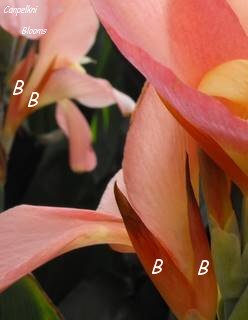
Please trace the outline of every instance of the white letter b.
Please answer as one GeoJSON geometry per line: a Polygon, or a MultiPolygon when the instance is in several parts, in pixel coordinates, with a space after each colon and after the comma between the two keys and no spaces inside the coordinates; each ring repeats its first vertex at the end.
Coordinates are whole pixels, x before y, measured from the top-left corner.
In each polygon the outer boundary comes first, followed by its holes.
{"type": "Polygon", "coordinates": [[[13,95],[19,95],[23,93],[24,81],[22,80],[17,80],[14,90],[13,95]]]}
{"type": "Polygon", "coordinates": [[[152,272],[152,274],[158,274],[162,271],[163,261],[162,259],[156,259],[152,272]]]}
{"type": "Polygon", "coordinates": [[[198,273],[198,275],[204,275],[208,273],[209,261],[207,260],[202,260],[198,273]]]}
{"type": "Polygon", "coordinates": [[[29,107],[31,108],[36,106],[37,104],[38,106],[39,93],[37,92],[32,92],[32,94],[29,101],[28,107],[29,107]],[[35,94],[35,98],[34,96],[35,94]]]}

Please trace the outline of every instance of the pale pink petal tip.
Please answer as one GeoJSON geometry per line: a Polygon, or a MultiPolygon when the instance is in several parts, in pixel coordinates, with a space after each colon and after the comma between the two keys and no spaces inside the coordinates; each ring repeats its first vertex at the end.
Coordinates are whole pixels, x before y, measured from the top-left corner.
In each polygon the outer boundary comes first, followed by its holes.
{"type": "Polygon", "coordinates": [[[70,163],[72,170],[76,172],[87,172],[92,171],[96,167],[97,163],[96,155],[92,146],[92,139],[91,130],[87,121],[84,116],[77,107],[74,103],[69,100],[64,100],[58,104],[56,111],[56,117],[58,125],[69,139],[70,163]]]}

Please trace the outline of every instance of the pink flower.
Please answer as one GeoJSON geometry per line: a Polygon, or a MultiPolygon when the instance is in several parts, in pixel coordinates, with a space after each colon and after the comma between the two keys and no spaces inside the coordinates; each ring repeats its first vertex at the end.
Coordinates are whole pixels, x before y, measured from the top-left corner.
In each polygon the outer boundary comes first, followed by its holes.
{"type": "MultiPolygon", "coordinates": [[[[36,14],[20,15],[20,20],[13,15],[6,15],[1,9],[1,24],[14,35],[20,35],[24,25],[35,25],[37,17],[39,16],[38,24],[45,25],[48,30],[46,35],[42,36],[39,41],[39,51],[37,56],[31,48],[28,55],[17,68],[12,78],[13,86],[16,80],[26,81],[24,93],[18,96],[12,96],[9,104],[4,127],[4,139],[7,143],[7,148],[16,130],[27,116],[34,112],[38,107],[27,108],[29,99],[33,91],[37,91],[40,95],[38,108],[58,101],[57,110],[57,117],[58,124],[68,137],[70,141],[70,162],[72,169],[78,172],[92,170],[96,165],[96,158],[91,143],[91,135],[89,126],[83,114],[79,112],[73,102],[68,100],[72,98],[89,107],[100,108],[117,103],[124,115],[133,112],[135,104],[132,99],[115,89],[105,80],[89,76],[79,63],[94,43],[99,24],[96,16],[88,0],[74,0],[69,2],[63,1],[45,1],[37,7],[41,12],[36,14]]],[[[15,6],[25,7],[28,1],[20,0],[15,6]]],[[[3,1],[0,6],[5,6],[9,1],[3,1]]]]}
{"type": "Polygon", "coordinates": [[[239,0],[149,0],[145,1],[139,0],[116,1],[112,0],[91,0],[94,7],[107,31],[121,51],[144,75],[153,85],[159,94],[165,106],[208,154],[214,159],[243,190],[248,191],[248,169],[247,165],[248,143],[248,133],[247,113],[246,109],[248,100],[247,90],[248,50],[247,23],[248,7],[245,1],[239,0]]]}

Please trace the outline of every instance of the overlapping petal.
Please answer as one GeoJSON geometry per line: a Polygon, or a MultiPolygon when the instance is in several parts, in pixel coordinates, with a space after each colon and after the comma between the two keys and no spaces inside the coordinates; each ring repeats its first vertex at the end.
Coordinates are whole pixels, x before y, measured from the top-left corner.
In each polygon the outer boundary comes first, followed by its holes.
{"type": "Polygon", "coordinates": [[[121,219],[114,216],[87,210],[60,208],[25,206],[20,206],[11,209],[5,212],[0,215],[0,232],[1,236],[0,251],[0,291],[2,291],[20,278],[46,262],[57,256],[74,249],[89,245],[106,243],[110,243],[126,245],[130,244],[128,237],[121,219]]]}
{"type": "Polygon", "coordinates": [[[188,175],[186,179],[186,151],[189,151],[186,134],[169,112],[165,110],[155,90],[150,86],[146,86],[140,99],[128,135],[124,157],[123,171],[128,200],[117,189],[116,194],[117,202],[136,252],[139,256],[148,274],[163,297],[180,320],[189,315],[194,316],[198,312],[207,319],[214,319],[216,308],[216,291],[215,278],[212,263],[207,277],[201,277],[197,275],[202,259],[212,260],[207,238],[200,216],[197,202],[188,175]],[[156,259],[163,259],[165,264],[163,271],[158,275],[151,275],[152,269],[156,259]],[[202,299],[202,295],[209,296],[208,300],[202,299]],[[176,285],[178,290],[176,295],[173,289],[176,285]],[[186,181],[188,185],[186,189],[186,181]]]}
{"type": "MultiPolygon", "coordinates": [[[[176,118],[199,143],[204,150],[226,171],[232,179],[238,183],[243,190],[248,190],[247,165],[245,158],[248,152],[248,123],[234,116],[222,103],[195,90],[182,83],[168,68],[169,66],[182,79],[176,67],[169,60],[161,62],[141,43],[134,37],[135,33],[125,27],[125,22],[135,17],[134,12],[130,13],[117,2],[109,0],[103,1],[93,0],[94,5],[102,21],[112,38],[123,53],[146,77],[154,86],[161,96],[166,106],[176,118]],[[125,11],[121,15],[124,19],[118,20],[121,8],[125,11]]],[[[188,19],[177,25],[186,27],[187,36],[181,29],[185,37],[179,42],[175,41],[175,45],[179,54],[189,56],[184,52],[192,45],[196,51],[187,51],[194,66],[189,74],[192,79],[184,79],[191,84],[197,83],[211,65],[219,64],[227,60],[248,57],[248,38],[234,13],[224,0],[209,3],[205,1],[179,1],[173,1],[173,6],[183,6],[184,10],[179,11],[183,15],[191,8],[192,12],[199,13],[199,19],[188,19]],[[192,41],[192,34],[198,34],[200,43],[192,41]],[[209,48],[209,52],[201,46],[201,39],[204,39],[204,46],[209,48]],[[187,30],[187,23],[193,28],[187,30]],[[197,56],[197,52],[201,55],[201,59],[197,56]],[[183,51],[181,45],[185,46],[183,51]],[[201,62],[205,61],[207,65],[201,62]]],[[[134,0],[133,4],[140,4],[133,7],[143,13],[147,10],[146,2],[140,3],[134,0]]],[[[144,39],[148,29],[153,30],[155,26],[147,24],[142,25],[139,30],[143,30],[144,39]]],[[[169,11],[170,15],[165,17],[162,10],[162,18],[167,20],[173,16],[178,18],[178,11],[169,11]]],[[[192,64],[181,58],[186,67],[191,69],[192,64]]],[[[159,38],[162,34],[167,39],[168,34],[167,30],[160,31],[159,38]]],[[[158,22],[161,16],[157,16],[158,22]]]]}
{"type": "Polygon", "coordinates": [[[138,103],[138,107],[134,115],[133,121],[127,137],[127,141],[125,149],[123,167],[124,179],[127,190],[127,194],[131,204],[135,211],[139,214],[141,219],[150,230],[173,255],[175,263],[180,265],[182,271],[190,280],[192,276],[193,249],[191,243],[187,210],[187,197],[185,183],[186,136],[184,131],[176,121],[164,107],[161,101],[153,88],[149,86],[145,88],[138,103]]]}

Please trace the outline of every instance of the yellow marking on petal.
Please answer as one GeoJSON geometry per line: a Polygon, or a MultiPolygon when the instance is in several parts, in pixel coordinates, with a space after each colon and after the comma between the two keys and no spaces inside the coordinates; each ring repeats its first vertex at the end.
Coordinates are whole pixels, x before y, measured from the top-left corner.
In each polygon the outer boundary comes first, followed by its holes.
{"type": "Polygon", "coordinates": [[[213,96],[220,99],[229,109],[233,113],[241,118],[248,119],[248,60],[232,60],[216,67],[207,73],[201,81],[198,87],[200,91],[208,95],[213,96]]]}

